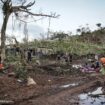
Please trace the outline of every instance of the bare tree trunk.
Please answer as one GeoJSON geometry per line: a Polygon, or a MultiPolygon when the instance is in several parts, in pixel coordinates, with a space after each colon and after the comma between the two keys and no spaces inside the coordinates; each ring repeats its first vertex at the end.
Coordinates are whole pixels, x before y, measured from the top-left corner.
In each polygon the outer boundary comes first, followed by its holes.
{"type": "Polygon", "coordinates": [[[31,10],[27,8],[29,8],[35,4],[35,1],[31,2],[27,3],[29,4],[25,3],[29,0],[24,0],[26,1],[22,0],[21,4],[16,6],[12,6],[13,2],[12,0],[0,0],[0,3],[4,4],[2,5],[2,9],[4,18],[2,27],[1,32],[1,53],[0,51],[1,56],[0,54],[2,62],[4,62],[5,57],[6,59],[5,52],[5,45],[6,37],[5,32],[6,34],[6,29],[9,17],[12,13],[16,13],[14,14],[18,16],[18,13],[16,12],[22,12],[26,13],[30,15],[36,16],[40,16],[49,17],[56,18],[60,15],[56,15],[55,13],[50,15],[39,13],[41,14],[36,14],[29,11],[31,10]]]}
{"type": "Polygon", "coordinates": [[[8,21],[10,14],[11,13],[7,13],[4,17],[4,18],[1,30],[1,61],[4,62],[5,57],[6,59],[5,53],[5,49],[6,35],[6,29],[8,21]]]}

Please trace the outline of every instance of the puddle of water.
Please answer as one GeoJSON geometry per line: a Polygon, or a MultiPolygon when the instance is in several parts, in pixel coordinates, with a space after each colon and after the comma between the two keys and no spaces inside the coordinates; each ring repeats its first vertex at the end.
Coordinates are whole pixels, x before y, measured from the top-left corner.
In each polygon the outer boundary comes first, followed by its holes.
{"type": "Polygon", "coordinates": [[[101,95],[100,97],[93,97],[89,96],[89,94],[93,94],[93,95],[97,94],[101,94],[102,92],[102,87],[100,87],[95,90],[95,91],[87,93],[88,94],[81,94],[79,95],[80,101],[80,105],[105,105],[105,95],[101,95]]]}
{"type": "Polygon", "coordinates": [[[66,88],[75,86],[79,85],[76,83],[71,83],[73,84],[68,84],[60,86],[60,88],[66,88]]]}

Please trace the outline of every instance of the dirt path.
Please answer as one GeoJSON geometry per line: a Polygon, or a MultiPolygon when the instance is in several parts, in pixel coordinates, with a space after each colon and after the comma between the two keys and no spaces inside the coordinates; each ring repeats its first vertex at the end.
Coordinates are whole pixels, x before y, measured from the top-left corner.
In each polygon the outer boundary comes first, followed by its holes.
{"type": "Polygon", "coordinates": [[[79,100],[77,96],[75,96],[79,93],[85,92],[86,90],[92,88],[90,87],[94,87],[98,85],[99,85],[99,81],[101,84],[103,81],[104,80],[99,78],[94,80],[93,80],[80,85],[81,86],[76,86],[72,88],[68,88],[58,92],[58,91],[55,90],[54,93],[48,92],[46,93],[48,94],[44,94],[38,97],[33,97],[35,96],[28,98],[30,99],[28,99],[24,101],[24,100],[20,102],[16,102],[19,103],[16,105],[79,105],[79,100]]]}

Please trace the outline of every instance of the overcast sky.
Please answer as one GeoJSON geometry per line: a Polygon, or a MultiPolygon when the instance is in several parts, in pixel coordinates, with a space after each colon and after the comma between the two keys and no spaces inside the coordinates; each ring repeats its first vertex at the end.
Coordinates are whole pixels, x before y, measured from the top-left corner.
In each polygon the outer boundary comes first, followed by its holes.
{"type": "MultiPolygon", "coordinates": [[[[50,29],[54,31],[62,31],[66,32],[70,31],[75,32],[75,31],[78,27],[82,25],[82,26],[86,26],[86,24],[90,24],[88,25],[92,28],[90,29],[96,29],[96,23],[102,23],[102,26],[105,26],[105,0],[36,0],[36,2],[35,6],[32,7],[32,11],[37,12],[41,11],[41,12],[49,14],[51,12],[57,12],[55,13],[60,14],[60,17],[57,19],[51,19],[51,24],[50,29]]],[[[48,26],[48,18],[42,20],[41,21],[28,23],[28,34],[31,35],[30,39],[39,38],[42,36],[40,34],[47,32],[48,26]]],[[[22,38],[22,28],[21,30],[17,28],[16,24],[15,26],[15,30],[13,31],[12,27],[11,27],[13,23],[11,21],[12,18],[10,18],[7,29],[8,30],[7,32],[11,34],[11,33],[13,34],[17,33],[16,37],[22,38]]],[[[2,20],[0,22],[0,27],[1,29],[2,21],[2,20]]],[[[0,19],[2,19],[2,16],[1,14],[0,19]]],[[[36,17],[35,19],[37,19],[36,17]]]]}
{"type": "Polygon", "coordinates": [[[95,24],[99,22],[103,24],[104,26],[105,20],[105,0],[39,0],[36,2],[39,7],[40,8],[44,11],[47,12],[45,11],[51,12],[49,11],[54,11],[61,15],[59,19],[52,19],[53,21],[51,24],[51,29],[58,30],[70,31],[74,30],[78,28],[78,26],[82,25],[84,26],[88,23],[93,28],[95,28],[95,24]]]}

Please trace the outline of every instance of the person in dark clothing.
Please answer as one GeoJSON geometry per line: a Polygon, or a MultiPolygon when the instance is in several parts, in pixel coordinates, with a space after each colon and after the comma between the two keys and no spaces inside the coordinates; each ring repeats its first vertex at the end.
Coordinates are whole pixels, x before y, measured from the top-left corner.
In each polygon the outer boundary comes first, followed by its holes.
{"type": "Polygon", "coordinates": [[[68,63],[69,59],[69,58],[68,54],[64,54],[63,57],[64,58],[66,63],[68,63]]]}
{"type": "Polygon", "coordinates": [[[19,52],[19,47],[16,47],[16,51],[19,52]]]}
{"type": "Polygon", "coordinates": [[[95,64],[93,64],[92,63],[91,68],[94,68],[95,70],[95,64]]]}
{"type": "Polygon", "coordinates": [[[60,61],[61,60],[61,56],[59,55],[57,55],[57,60],[60,61]]]}
{"type": "Polygon", "coordinates": [[[96,72],[99,72],[100,70],[100,65],[99,61],[96,61],[95,64],[95,68],[96,72]]]}
{"type": "Polygon", "coordinates": [[[95,63],[92,59],[90,67],[95,69],[95,63]]]}
{"type": "Polygon", "coordinates": [[[69,62],[72,63],[72,58],[73,60],[72,54],[69,54],[69,62]]]}
{"type": "Polygon", "coordinates": [[[27,53],[27,58],[28,62],[32,60],[31,52],[30,49],[27,53]]]}
{"type": "Polygon", "coordinates": [[[100,65],[99,61],[96,61],[95,65],[96,64],[95,68],[99,68],[100,66],[100,65]]]}

